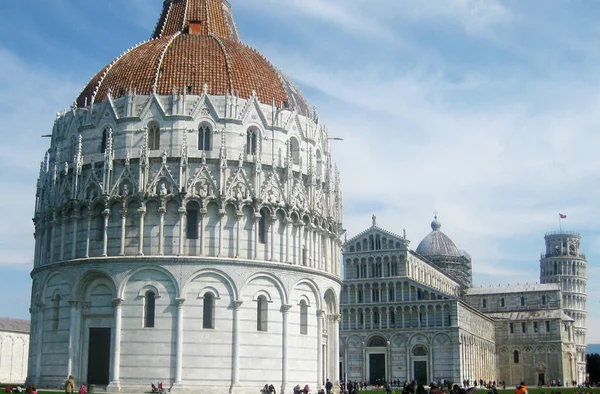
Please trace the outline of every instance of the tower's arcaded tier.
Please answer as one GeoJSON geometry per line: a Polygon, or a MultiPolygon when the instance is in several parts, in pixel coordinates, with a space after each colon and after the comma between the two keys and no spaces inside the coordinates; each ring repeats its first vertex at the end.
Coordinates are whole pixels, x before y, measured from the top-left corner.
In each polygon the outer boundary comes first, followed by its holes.
{"type": "Polygon", "coordinates": [[[109,391],[150,390],[150,383],[161,381],[175,391],[255,393],[267,383],[288,392],[297,384],[319,387],[326,379],[338,381],[338,296],[341,284],[339,262],[342,202],[339,174],[333,169],[328,132],[291,82],[258,53],[240,42],[226,0],[166,0],[152,39],[127,51],[95,75],[69,110],[59,113],[53,127],[51,145],[40,169],[35,210],[35,265],[33,270],[31,342],[28,381],[53,388],[71,374],[77,382],[106,386],[109,391]]]}
{"type": "Polygon", "coordinates": [[[581,236],[577,233],[566,231],[558,231],[545,234],[546,252],[541,256],[540,265],[540,275],[541,283],[559,283],[562,289],[563,301],[562,306],[565,311],[574,321],[574,333],[577,350],[573,355],[573,368],[578,368],[574,376],[578,376],[578,383],[586,381],[586,364],[585,360],[587,301],[586,285],[587,281],[587,262],[580,250],[581,236]]]}

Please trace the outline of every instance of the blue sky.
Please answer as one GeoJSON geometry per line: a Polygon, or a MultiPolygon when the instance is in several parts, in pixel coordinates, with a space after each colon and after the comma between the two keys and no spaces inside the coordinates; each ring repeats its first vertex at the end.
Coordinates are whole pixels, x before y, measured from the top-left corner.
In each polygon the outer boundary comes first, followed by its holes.
{"type": "MultiPolygon", "coordinates": [[[[331,135],[345,139],[334,144],[334,156],[340,168],[345,196],[345,226],[350,237],[369,226],[374,213],[380,226],[400,234],[405,227],[414,248],[428,232],[433,210],[438,210],[443,231],[473,256],[474,282],[482,286],[539,281],[539,256],[544,248],[543,233],[558,228],[558,211],[568,215],[562,226],[582,233],[582,248],[588,257],[588,328],[600,325],[600,307],[598,202],[600,191],[600,55],[600,2],[553,1],[523,0],[230,0],[243,41],[260,51],[294,80],[311,103],[316,106],[331,135]]],[[[32,267],[34,190],[41,158],[50,141],[39,136],[50,133],[55,114],[70,105],[91,76],[125,50],[150,36],[163,0],[106,0],[100,1],[32,0],[24,2],[0,2],[0,148],[0,203],[3,219],[0,223],[0,272],[5,288],[0,315],[27,318],[30,292],[29,273],[32,267]]],[[[600,343],[600,330],[588,329],[588,343],[600,343]]]]}

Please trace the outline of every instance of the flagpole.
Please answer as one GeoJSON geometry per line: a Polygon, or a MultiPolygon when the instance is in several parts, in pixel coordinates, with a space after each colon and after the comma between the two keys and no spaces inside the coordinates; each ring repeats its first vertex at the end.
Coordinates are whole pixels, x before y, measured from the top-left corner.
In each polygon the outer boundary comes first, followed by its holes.
{"type": "Polygon", "coordinates": [[[561,233],[562,231],[562,218],[559,213],[559,229],[561,233]]]}

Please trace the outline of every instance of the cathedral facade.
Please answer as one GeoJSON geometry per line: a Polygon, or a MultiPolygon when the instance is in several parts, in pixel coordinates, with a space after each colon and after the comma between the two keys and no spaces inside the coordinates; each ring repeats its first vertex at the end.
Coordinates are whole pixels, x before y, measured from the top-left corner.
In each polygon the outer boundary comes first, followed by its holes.
{"type": "Polygon", "coordinates": [[[104,387],[109,391],[148,390],[151,382],[161,382],[175,391],[255,393],[268,382],[283,390],[301,383],[315,387],[339,375],[339,312],[342,197],[339,175],[332,162],[328,132],[293,84],[261,55],[240,41],[227,0],[166,0],[151,39],[123,53],[94,76],[70,108],[58,113],[52,132],[51,145],[40,168],[35,211],[35,256],[32,274],[31,334],[28,382],[53,388],[71,374],[77,381],[104,387]]]}
{"type": "Polygon", "coordinates": [[[432,230],[413,252],[405,234],[400,236],[378,227],[374,217],[372,227],[344,243],[345,278],[341,295],[341,318],[340,351],[342,363],[342,379],[373,382],[377,379],[384,380],[416,381],[423,384],[441,381],[457,382],[502,381],[512,385],[524,381],[531,386],[554,381],[569,385],[585,381],[585,303],[586,265],[585,256],[580,253],[580,235],[567,232],[546,234],[546,252],[541,257],[541,284],[491,287],[472,287],[472,259],[465,251],[459,250],[449,237],[440,230],[442,224],[436,219],[431,223],[432,230]]]}

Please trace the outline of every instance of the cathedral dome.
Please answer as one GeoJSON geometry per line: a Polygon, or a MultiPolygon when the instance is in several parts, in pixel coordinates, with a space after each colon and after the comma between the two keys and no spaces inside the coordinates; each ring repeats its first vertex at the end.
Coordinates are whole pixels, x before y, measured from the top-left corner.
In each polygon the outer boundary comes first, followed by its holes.
{"type": "Polygon", "coordinates": [[[436,218],[431,222],[432,231],[421,241],[416,250],[417,253],[425,257],[440,256],[460,257],[461,253],[460,252],[454,243],[447,235],[440,231],[441,223],[436,218]]]}
{"type": "Polygon", "coordinates": [[[142,95],[154,94],[169,95],[175,91],[186,94],[199,95],[205,90],[212,95],[223,95],[234,94],[246,99],[255,93],[260,102],[294,110],[303,115],[309,114],[309,108],[304,98],[290,81],[260,54],[240,41],[228,2],[224,0],[166,0],[159,20],[151,39],[130,49],[103,68],[90,81],[77,98],[77,105],[81,107],[104,101],[109,92],[113,98],[122,97],[129,90],[142,95]]]}

